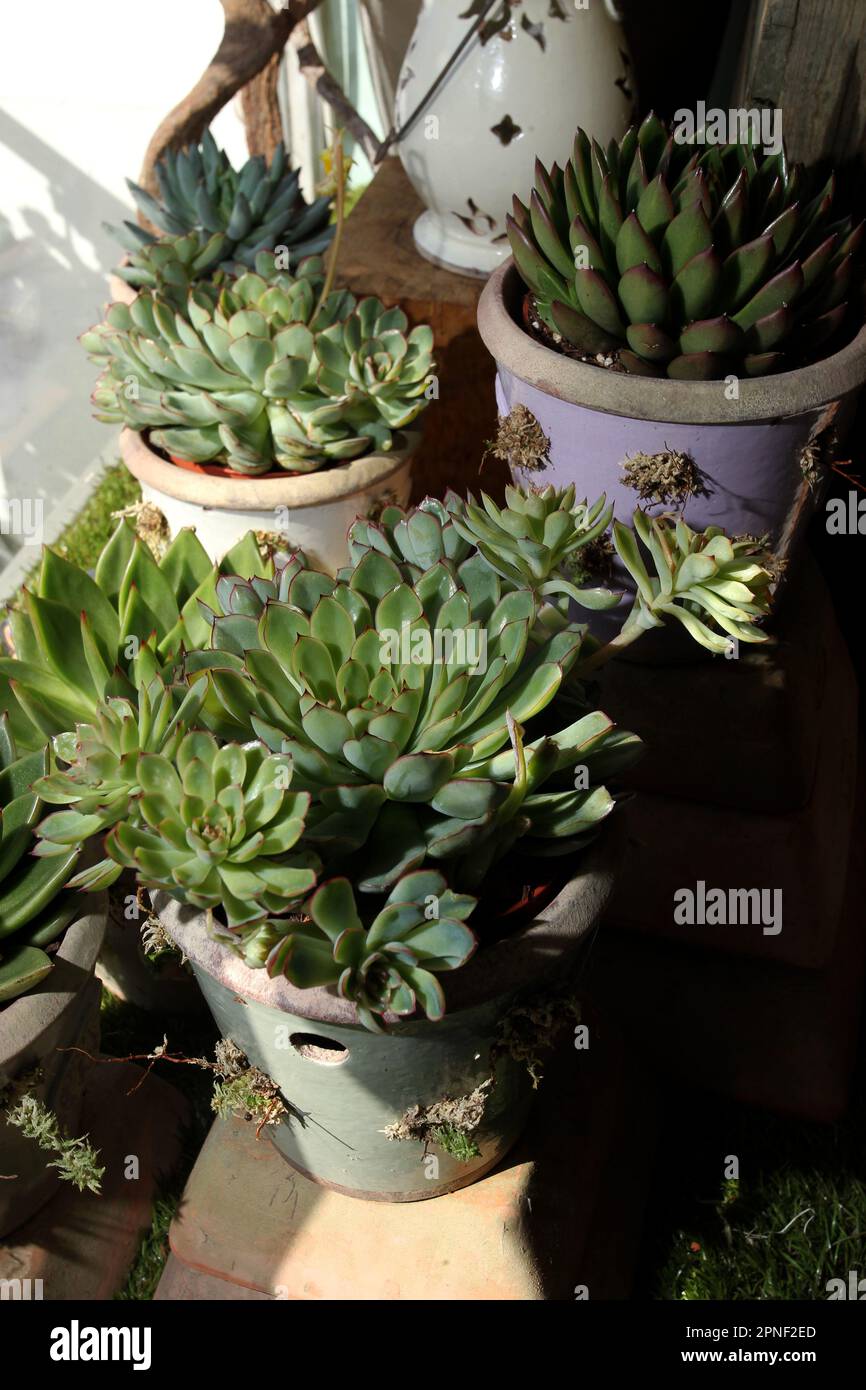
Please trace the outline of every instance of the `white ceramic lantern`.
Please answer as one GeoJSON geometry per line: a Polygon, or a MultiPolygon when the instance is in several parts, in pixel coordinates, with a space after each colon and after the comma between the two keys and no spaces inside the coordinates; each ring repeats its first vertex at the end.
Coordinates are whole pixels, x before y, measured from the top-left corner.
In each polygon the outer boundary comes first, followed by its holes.
{"type": "MultiPolygon", "coordinates": [[[[481,25],[401,141],[400,152],[405,170],[427,207],[414,226],[417,248],[430,260],[467,274],[486,276],[510,255],[504,222],[515,192],[526,201],[533,184],[536,156],[547,166],[568,159],[575,130],[580,125],[604,145],[626,130],[635,104],[631,64],[621,23],[610,0],[494,0],[481,25]]],[[[400,73],[395,111],[395,129],[403,128],[488,4],[487,0],[426,0],[400,73]]]]}

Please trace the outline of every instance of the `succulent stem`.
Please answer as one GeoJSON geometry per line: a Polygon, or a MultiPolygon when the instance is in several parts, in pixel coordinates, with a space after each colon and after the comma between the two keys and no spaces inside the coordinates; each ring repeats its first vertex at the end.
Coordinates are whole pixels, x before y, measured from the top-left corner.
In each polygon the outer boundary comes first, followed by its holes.
{"type": "Polygon", "coordinates": [[[345,220],[345,187],[343,137],[343,132],[341,128],[335,133],[333,147],[333,173],[334,171],[336,228],[328,259],[328,266],[325,280],[317,306],[314,321],[325,303],[333,288],[345,220]]]}

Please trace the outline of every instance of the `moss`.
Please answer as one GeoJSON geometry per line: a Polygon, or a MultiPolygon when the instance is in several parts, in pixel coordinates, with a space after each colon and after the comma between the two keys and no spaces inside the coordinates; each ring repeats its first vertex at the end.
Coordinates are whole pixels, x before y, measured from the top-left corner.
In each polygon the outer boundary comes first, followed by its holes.
{"type": "Polygon", "coordinates": [[[608,582],[613,577],[613,566],[616,553],[609,535],[605,532],[580,548],[569,562],[563,567],[567,572],[569,578],[577,585],[584,585],[592,581],[608,582]]]}
{"type": "Polygon", "coordinates": [[[161,560],[168,548],[171,539],[168,523],[162,511],[152,503],[139,500],[113,513],[114,520],[127,517],[133,521],[136,533],[147,546],[156,560],[161,560]]]}
{"type": "Polygon", "coordinates": [[[493,1065],[499,1056],[507,1055],[526,1068],[535,1090],[543,1078],[543,1054],[555,1046],[560,1034],[565,1027],[579,1022],[581,1014],[579,1001],[573,992],[565,988],[559,991],[546,991],[528,997],[514,1004],[500,1021],[491,1057],[493,1065]]]}
{"type": "Polygon", "coordinates": [[[425,1150],[432,1144],[436,1144],[459,1162],[467,1162],[481,1154],[473,1135],[482,1121],[493,1078],[488,1078],[471,1092],[458,1098],[445,1097],[429,1105],[417,1104],[408,1108],[398,1119],[382,1131],[390,1141],[415,1141],[424,1144],[425,1150]]]}
{"type": "Polygon", "coordinates": [[[689,454],[669,449],[666,445],[664,450],[653,454],[639,452],[629,457],[621,464],[626,485],[635,490],[639,501],[666,506],[682,507],[691,496],[707,495],[697,464],[689,454]]]}
{"type": "Polygon", "coordinates": [[[524,405],[517,403],[506,417],[500,417],[495,438],[487,443],[486,453],[512,466],[532,471],[541,470],[548,466],[550,442],[533,413],[524,405]]]}
{"type": "Polygon", "coordinates": [[[82,511],[70,523],[55,545],[70,561],[86,569],[92,567],[116,527],[116,513],[140,501],[140,486],[121,463],[107,469],[82,511]]]}
{"type": "Polygon", "coordinates": [[[788,568],[788,560],[779,556],[771,549],[769,533],[759,537],[747,532],[731,538],[733,544],[746,544],[750,546],[749,554],[752,559],[769,573],[776,584],[788,568]]]}
{"type": "Polygon", "coordinates": [[[288,1111],[277,1086],[265,1072],[250,1064],[242,1050],[231,1039],[220,1039],[215,1046],[215,1062],[212,1069],[220,1079],[215,1083],[211,1105],[214,1112],[222,1118],[234,1117],[257,1121],[259,1125],[278,1123],[288,1111]]]}
{"type": "Polygon", "coordinates": [[[39,1083],[39,1074],[34,1074],[8,1086],[2,1111],[6,1123],[20,1130],[24,1137],[36,1143],[43,1152],[53,1155],[46,1166],[57,1169],[60,1179],[71,1183],[80,1191],[88,1190],[96,1194],[100,1193],[105,1167],[98,1164],[99,1153],[89,1141],[88,1136],[71,1137],[62,1129],[56,1116],[32,1091],[39,1083]]]}

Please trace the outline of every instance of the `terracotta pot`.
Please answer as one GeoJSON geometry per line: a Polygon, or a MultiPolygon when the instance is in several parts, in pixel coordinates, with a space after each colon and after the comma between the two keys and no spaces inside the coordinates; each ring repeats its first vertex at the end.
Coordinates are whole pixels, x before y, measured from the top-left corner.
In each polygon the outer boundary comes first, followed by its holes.
{"type": "Polygon", "coordinates": [[[346,533],[354,518],[375,513],[390,502],[405,506],[410,495],[412,459],[420,439],[420,431],[405,431],[395,436],[395,447],[389,453],[373,453],[351,462],[304,474],[281,473],[255,477],[226,472],[225,476],[213,476],[172,463],[149,447],[144,435],[124,427],[120,437],[121,454],[128,469],[140,481],[143,499],[154,503],[165,515],[172,537],[183,527],[194,527],[200,541],[214,560],[219,560],[249,530],[284,533],[290,546],[303,548],[311,562],[331,572],[346,563],[346,533]]]}
{"type": "MultiPolygon", "coordinates": [[[[511,261],[492,276],[481,297],[477,318],[481,336],[497,363],[496,399],[500,416],[507,416],[517,403],[529,408],[549,441],[548,462],[542,471],[513,469],[516,481],[576,486],[578,498],[594,500],[605,493],[619,520],[629,523],[639,498],[624,482],[622,465],[630,455],[675,450],[691,455],[700,472],[707,495],[692,494],[683,510],[684,520],[696,530],[718,525],[731,535],[767,535],[778,559],[791,563],[821,493],[804,475],[804,451],[811,442],[825,445],[831,431],[842,438],[853,415],[857,393],[866,377],[866,327],[847,346],[815,364],[775,375],[738,381],[738,395],[730,400],[724,381],[690,382],[617,373],[571,358],[542,344],[522,327],[525,287],[511,261]]],[[[623,610],[591,617],[592,629],[603,633],[622,624],[623,610]]],[[[631,577],[618,567],[615,578],[632,593],[631,577]]]]}
{"type": "Polygon", "coordinates": [[[209,934],[204,915],[157,894],[154,904],[166,929],[189,959],[220,1030],[276,1082],[292,1114],[266,1131],[289,1164],[317,1183],[355,1197],[386,1201],[416,1201],[438,1196],[475,1182],[498,1163],[516,1141],[529,1118],[533,1092],[525,1065],[505,1053],[491,1067],[490,1054],[500,1022],[517,996],[563,982],[608,902],[621,849],[618,829],[608,830],[580,860],[578,873],[534,921],[489,946],[483,946],[463,968],[443,978],[448,1008],[441,1022],[390,1019],[392,1033],[372,1034],[357,1023],[353,1004],[340,997],[333,987],[298,990],[285,979],[270,980],[264,970],[252,970],[209,934]],[[482,1122],[475,1134],[479,1155],[462,1163],[436,1146],[429,1148],[437,1163],[428,1164],[420,1141],[389,1141],[382,1131],[410,1107],[468,1094],[495,1074],[482,1122]]]}
{"type": "MultiPolygon", "coordinates": [[[[138,291],[119,276],[113,271],[108,274],[108,285],[111,302],[119,302],[129,305],[137,298],[138,291]]],[[[119,264],[125,265],[129,260],[128,256],[124,256],[119,264]]]]}
{"type": "MultiPolygon", "coordinates": [[[[0,1079],[15,1080],[39,1068],[44,1076],[34,1092],[57,1116],[62,1127],[71,1135],[75,1135],[83,1103],[83,1060],[80,1054],[61,1050],[76,1045],[94,1052],[98,1050],[100,987],[94,979],[94,968],[106,928],[107,903],[104,895],[98,895],[94,909],[71,924],[63,934],[51,973],[29,992],[0,1007],[0,1079]]],[[[56,1170],[46,1165],[51,1156],[0,1118],[0,1173],[12,1179],[0,1181],[0,1237],[21,1225],[53,1195],[60,1183],[56,1170]]]]}

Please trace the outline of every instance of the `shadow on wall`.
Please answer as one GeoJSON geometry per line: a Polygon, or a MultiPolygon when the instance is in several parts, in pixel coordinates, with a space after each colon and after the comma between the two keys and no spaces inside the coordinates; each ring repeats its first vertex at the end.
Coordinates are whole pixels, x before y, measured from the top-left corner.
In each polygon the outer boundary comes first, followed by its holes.
{"type": "MultiPolygon", "coordinates": [[[[0,110],[0,144],[46,183],[45,210],[19,205],[15,236],[8,203],[0,217],[0,563],[26,543],[38,543],[40,537],[15,534],[15,515],[32,514],[32,502],[42,500],[45,519],[109,441],[105,427],[92,419],[89,398],[96,373],[76,341],[79,334],[97,320],[108,297],[105,274],[119,258],[120,251],[102,226],[102,221],[119,222],[130,213],[121,201],[13,118],[0,110]],[[4,505],[18,499],[21,508],[4,505]]],[[[6,196],[14,203],[16,196],[14,172],[5,179],[6,196]]]]}

